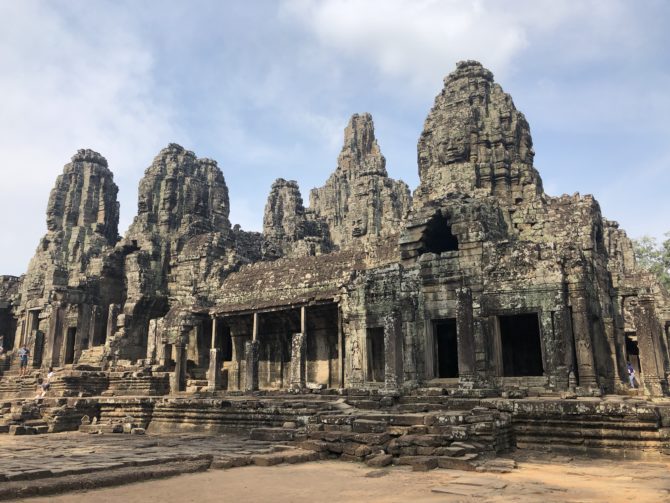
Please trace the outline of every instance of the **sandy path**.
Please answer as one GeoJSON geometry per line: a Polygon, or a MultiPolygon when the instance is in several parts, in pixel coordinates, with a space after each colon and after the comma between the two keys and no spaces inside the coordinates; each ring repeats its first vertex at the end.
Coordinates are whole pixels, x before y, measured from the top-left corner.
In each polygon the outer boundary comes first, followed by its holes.
{"type": "Polygon", "coordinates": [[[219,470],[86,492],[24,500],[32,502],[76,503],[93,502],[157,503],[174,502],[186,503],[233,502],[343,502],[474,502],[478,503],[507,501],[530,502],[570,502],[645,503],[670,502],[670,464],[614,461],[566,461],[562,463],[525,462],[520,464],[520,468],[509,474],[484,474],[446,470],[416,473],[405,467],[397,467],[386,470],[373,470],[363,465],[334,461],[270,467],[253,466],[228,470],[219,470]],[[460,494],[435,493],[430,490],[442,487],[460,494]]]}

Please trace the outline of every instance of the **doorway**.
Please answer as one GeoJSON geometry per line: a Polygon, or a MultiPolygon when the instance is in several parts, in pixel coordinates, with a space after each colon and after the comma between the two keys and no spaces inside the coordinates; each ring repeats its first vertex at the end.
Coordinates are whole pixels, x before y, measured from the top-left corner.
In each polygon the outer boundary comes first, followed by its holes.
{"type": "Polygon", "coordinates": [[[66,334],[65,348],[64,363],[65,365],[74,363],[76,331],[77,332],[76,327],[68,327],[66,334]]]}
{"type": "Polygon", "coordinates": [[[435,365],[436,373],[436,377],[441,378],[455,378],[459,376],[458,365],[458,354],[457,331],[456,319],[444,319],[434,321],[433,327],[435,350],[434,352],[436,360],[435,365]]]}
{"type": "Polygon", "coordinates": [[[539,321],[537,313],[499,316],[499,321],[503,366],[503,376],[511,377],[543,376],[542,353],[539,326],[539,321]]]}
{"type": "Polygon", "coordinates": [[[384,367],[385,363],[384,340],[384,331],[383,327],[367,328],[367,380],[370,382],[383,382],[385,377],[385,372],[384,367]]]}
{"type": "Polygon", "coordinates": [[[638,342],[637,337],[635,333],[627,333],[625,337],[626,348],[626,352],[628,360],[632,365],[634,369],[637,377],[641,375],[641,369],[639,351],[638,342]]]}

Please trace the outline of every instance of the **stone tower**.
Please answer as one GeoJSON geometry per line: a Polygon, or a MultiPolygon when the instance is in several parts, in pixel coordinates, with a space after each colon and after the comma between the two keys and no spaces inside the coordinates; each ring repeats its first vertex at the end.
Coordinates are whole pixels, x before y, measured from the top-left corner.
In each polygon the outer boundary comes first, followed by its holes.
{"type": "Polygon", "coordinates": [[[428,201],[456,192],[473,196],[480,195],[495,195],[505,204],[515,204],[541,193],[542,187],[540,176],[533,166],[534,155],[529,126],[523,114],[516,109],[511,97],[493,80],[493,74],[476,61],[458,62],[457,69],[445,78],[444,87],[437,97],[425,123],[418,145],[418,159],[420,184],[415,194],[418,206],[428,201]]]}
{"type": "Polygon", "coordinates": [[[344,144],[338,159],[337,168],[323,187],[310,191],[310,208],[327,222],[333,244],[342,248],[357,241],[366,241],[396,233],[411,204],[411,196],[406,183],[389,178],[385,166],[386,161],[381,152],[374,133],[374,125],[370,114],[353,115],[344,133],[344,144]]]}

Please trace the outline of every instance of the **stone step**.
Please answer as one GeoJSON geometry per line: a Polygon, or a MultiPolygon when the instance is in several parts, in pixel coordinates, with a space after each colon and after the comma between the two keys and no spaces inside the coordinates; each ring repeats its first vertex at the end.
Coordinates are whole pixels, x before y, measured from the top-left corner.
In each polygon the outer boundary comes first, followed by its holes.
{"type": "Polygon", "coordinates": [[[464,454],[460,456],[401,456],[394,459],[394,464],[399,465],[407,465],[411,466],[413,471],[428,471],[436,468],[451,469],[469,471],[475,471],[478,465],[477,461],[478,454],[464,454]]]}
{"type": "Polygon", "coordinates": [[[254,428],[251,430],[249,438],[252,440],[273,441],[289,441],[294,440],[299,431],[295,428],[271,427],[269,428],[254,428]]]}

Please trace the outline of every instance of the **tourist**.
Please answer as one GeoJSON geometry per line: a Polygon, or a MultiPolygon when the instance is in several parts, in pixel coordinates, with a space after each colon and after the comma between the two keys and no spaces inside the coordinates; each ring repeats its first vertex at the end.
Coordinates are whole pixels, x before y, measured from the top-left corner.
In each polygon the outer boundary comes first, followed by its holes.
{"type": "Polygon", "coordinates": [[[30,352],[25,343],[18,352],[18,354],[20,361],[20,369],[19,376],[21,377],[27,375],[28,369],[28,361],[30,352]]]}
{"type": "Polygon", "coordinates": [[[50,387],[50,382],[54,374],[53,367],[49,367],[49,371],[46,377],[43,381],[41,385],[41,393],[38,398],[43,398],[46,394],[50,387]]]}
{"type": "Polygon", "coordinates": [[[629,379],[629,383],[631,388],[636,388],[635,383],[635,371],[630,361],[628,362],[627,363],[627,368],[629,379]]]}

